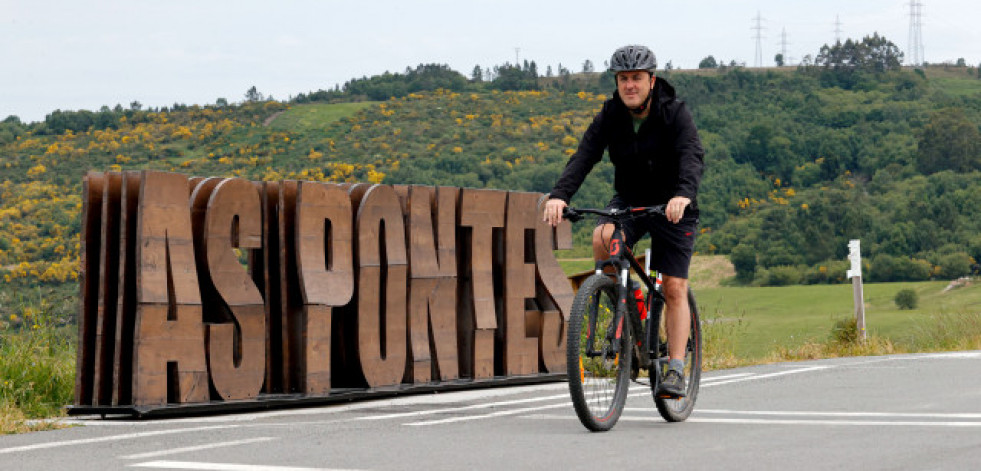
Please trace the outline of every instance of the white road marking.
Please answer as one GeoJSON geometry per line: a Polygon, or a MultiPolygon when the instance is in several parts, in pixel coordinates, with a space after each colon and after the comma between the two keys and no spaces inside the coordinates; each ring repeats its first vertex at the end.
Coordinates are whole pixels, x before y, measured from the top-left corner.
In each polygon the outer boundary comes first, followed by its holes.
{"type": "MultiPolygon", "coordinates": [[[[167,419],[165,423],[209,423],[246,422],[269,418],[283,417],[324,415],[378,408],[379,409],[403,406],[411,406],[433,404],[445,404],[471,400],[478,400],[495,397],[515,395],[530,392],[559,390],[568,388],[567,383],[561,382],[510,387],[486,388],[464,391],[439,392],[431,394],[421,394],[384,399],[372,400],[345,405],[329,404],[313,407],[207,417],[192,417],[176,419],[167,419]]],[[[87,425],[104,425],[98,420],[74,420],[63,423],[87,425]]],[[[136,425],[147,424],[147,421],[115,421],[116,424],[136,425]]]]}
{"type": "Polygon", "coordinates": [[[934,421],[872,421],[838,420],[798,419],[762,419],[740,418],[708,418],[694,417],[687,420],[693,422],[718,423],[776,425],[831,425],[870,426],[896,426],[919,427],[941,427],[962,428],[981,427],[981,422],[950,421],[946,422],[934,421]]]}
{"type": "Polygon", "coordinates": [[[882,418],[886,417],[917,418],[958,419],[981,419],[981,413],[920,413],[898,412],[849,412],[827,411],[745,411],[710,409],[697,409],[696,414],[752,415],[769,416],[806,416],[829,417],[873,417],[882,418]]]}
{"type": "Polygon", "coordinates": [[[728,379],[740,377],[752,376],[754,373],[736,373],[732,374],[716,376],[702,377],[702,382],[713,382],[728,379]]]}
{"type": "MultiPolygon", "coordinates": [[[[690,417],[686,422],[761,425],[821,425],[844,426],[892,426],[970,428],[981,427],[981,422],[975,421],[923,421],[839,420],[800,419],[764,419],[742,418],[720,418],[690,417]]],[[[659,422],[664,422],[658,417],[622,416],[618,421],[635,422],[641,421],[646,422],[654,421],[659,422]]],[[[573,415],[556,415],[540,415],[525,417],[530,419],[579,420],[573,415]]],[[[652,409],[629,409],[650,412],[652,409]]],[[[700,411],[696,410],[695,415],[700,411]]]]}
{"type": "MultiPolygon", "coordinates": [[[[420,416],[441,413],[453,413],[465,410],[504,406],[523,403],[561,399],[568,399],[560,403],[529,408],[513,409],[478,415],[462,416],[408,423],[403,425],[420,426],[437,425],[476,420],[529,413],[533,413],[541,410],[562,407],[569,407],[571,403],[567,394],[533,398],[472,405],[468,406],[425,411],[417,411],[359,418],[358,420],[376,420],[420,416]]],[[[758,375],[750,373],[739,373],[705,378],[700,386],[706,386],[758,379],[830,368],[830,366],[815,366],[805,368],[758,375]]],[[[631,384],[629,397],[642,397],[651,395],[648,385],[631,384]]]]}
{"type": "Polygon", "coordinates": [[[562,407],[569,407],[570,403],[564,402],[560,404],[543,405],[535,407],[507,410],[487,414],[471,416],[465,416],[434,420],[409,423],[403,425],[418,426],[437,425],[442,424],[484,419],[512,415],[522,414],[528,412],[534,412],[546,409],[552,409],[562,407]]]}
{"type": "Polygon", "coordinates": [[[331,468],[319,468],[280,466],[262,465],[253,465],[222,463],[191,462],[177,461],[153,461],[144,463],[131,464],[130,467],[138,467],[164,469],[173,469],[217,471],[346,471],[341,469],[331,468]]]}
{"type": "Polygon", "coordinates": [[[169,455],[203,450],[224,447],[234,446],[262,442],[278,439],[275,437],[258,437],[256,438],[233,441],[213,443],[158,451],[122,456],[118,457],[121,459],[143,459],[152,458],[169,455]]]}
{"type": "Polygon", "coordinates": [[[446,413],[453,413],[461,411],[485,408],[489,408],[534,402],[547,401],[559,399],[569,399],[569,395],[566,394],[520,399],[505,401],[478,404],[449,408],[396,413],[374,416],[365,416],[356,418],[355,420],[379,420],[410,417],[446,413]]]}
{"type": "Polygon", "coordinates": [[[813,367],[808,367],[771,373],[761,374],[744,377],[725,380],[702,384],[699,387],[705,387],[721,385],[747,381],[774,377],[821,370],[832,368],[834,366],[811,366],[813,367]]]}
{"type": "Polygon", "coordinates": [[[233,427],[228,425],[219,425],[215,426],[208,426],[189,428],[164,430],[117,435],[84,439],[68,440],[64,441],[40,443],[29,445],[14,447],[0,449],[0,454],[4,454],[24,451],[28,451],[66,446],[115,441],[181,433],[188,433],[211,430],[223,429],[233,427]]]}

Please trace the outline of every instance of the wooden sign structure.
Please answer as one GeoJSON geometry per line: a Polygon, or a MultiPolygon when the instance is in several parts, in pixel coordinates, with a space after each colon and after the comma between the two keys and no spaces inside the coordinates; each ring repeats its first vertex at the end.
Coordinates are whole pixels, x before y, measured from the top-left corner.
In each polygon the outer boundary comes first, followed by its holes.
{"type": "Polygon", "coordinates": [[[81,295],[74,414],[105,413],[149,415],[206,409],[265,407],[298,402],[327,402],[356,396],[560,379],[565,371],[565,323],[573,298],[572,288],[552,254],[555,249],[572,247],[568,222],[554,229],[541,221],[542,194],[444,187],[333,184],[302,181],[254,182],[233,178],[192,178],[169,172],[87,173],[83,187],[81,295]]]}

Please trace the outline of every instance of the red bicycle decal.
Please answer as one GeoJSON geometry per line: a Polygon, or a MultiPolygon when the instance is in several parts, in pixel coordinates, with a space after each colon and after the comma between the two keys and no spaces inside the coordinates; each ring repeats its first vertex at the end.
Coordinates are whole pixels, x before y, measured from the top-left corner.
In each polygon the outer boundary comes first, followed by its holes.
{"type": "Polygon", "coordinates": [[[620,249],[620,241],[617,239],[615,239],[611,242],[610,253],[611,256],[616,255],[619,253],[620,249]]]}

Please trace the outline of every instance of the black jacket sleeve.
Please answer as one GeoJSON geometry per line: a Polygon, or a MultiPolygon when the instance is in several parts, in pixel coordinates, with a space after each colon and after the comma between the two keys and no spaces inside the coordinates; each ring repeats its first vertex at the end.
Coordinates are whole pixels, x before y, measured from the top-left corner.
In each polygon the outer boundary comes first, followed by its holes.
{"type": "Polygon", "coordinates": [[[704,151],[700,142],[694,122],[690,113],[683,103],[679,108],[674,121],[674,125],[676,130],[674,147],[676,153],[679,157],[679,168],[678,183],[675,192],[675,196],[683,196],[695,201],[704,167],[704,151]]]}
{"type": "Polygon", "coordinates": [[[606,136],[603,130],[604,115],[609,107],[604,105],[604,109],[597,114],[584,134],[576,152],[571,156],[558,180],[549,194],[549,198],[559,198],[568,203],[577,191],[592,168],[600,161],[607,146],[606,136]]]}

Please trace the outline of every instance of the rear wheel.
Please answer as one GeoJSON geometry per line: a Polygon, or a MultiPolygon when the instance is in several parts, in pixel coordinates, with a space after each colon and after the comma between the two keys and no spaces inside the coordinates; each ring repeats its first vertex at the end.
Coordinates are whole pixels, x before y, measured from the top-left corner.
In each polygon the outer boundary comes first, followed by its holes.
{"type": "Polygon", "coordinates": [[[613,325],[617,307],[617,285],[607,275],[592,275],[579,289],[571,310],[567,341],[567,363],[570,394],[576,413],[585,427],[592,431],[606,431],[613,427],[621,415],[628,391],[632,357],[629,322],[623,318],[620,326],[613,325]],[[611,338],[620,329],[619,340],[611,338]]]}
{"type": "MultiPolygon", "coordinates": [[[[691,326],[686,351],[684,375],[686,390],[686,396],[681,398],[663,398],[654,393],[654,398],[657,409],[662,417],[669,422],[678,422],[686,420],[693,410],[699,388],[702,361],[700,320],[693,292],[689,288],[688,297],[689,307],[691,314],[691,326]]],[[[667,356],[666,339],[666,332],[664,322],[660,322],[659,333],[657,337],[658,347],[657,351],[662,352],[665,361],[667,356]]],[[[656,391],[657,381],[651,379],[652,394],[656,391]]],[[[662,366],[666,368],[668,362],[664,361],[662,366]]],[[[661,319],[665,318],[662,313],[661,319]]]]}

